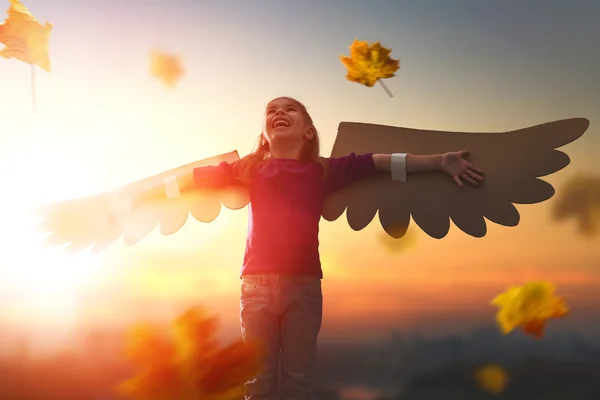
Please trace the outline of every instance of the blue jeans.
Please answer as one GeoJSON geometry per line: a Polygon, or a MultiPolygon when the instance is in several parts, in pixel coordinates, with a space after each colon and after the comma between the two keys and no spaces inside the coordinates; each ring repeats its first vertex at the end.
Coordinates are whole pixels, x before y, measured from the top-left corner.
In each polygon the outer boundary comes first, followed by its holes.
{"type": "Polygon", "coordinates": [[[321,279],[317,276],[273,274],[242,276],[240,308],[241,331],[244,339],[259,339],[266,348],[262,372],[254,379],[245,384],[245,400],[274,400],[279,399],[281,389],[281,400],[309,400],[312,381],[312,372],[316,359],[317,338],[321,327],[322,317],[322,300],[321,279]],[[281,386],[278,385],[281,373],[281,386]]]}

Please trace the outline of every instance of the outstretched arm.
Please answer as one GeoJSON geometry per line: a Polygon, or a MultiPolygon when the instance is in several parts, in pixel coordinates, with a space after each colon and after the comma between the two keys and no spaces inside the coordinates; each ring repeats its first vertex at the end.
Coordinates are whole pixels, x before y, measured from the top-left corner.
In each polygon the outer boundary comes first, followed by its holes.
{"type": "MultiPolygon", "coordinates": [[[[578,139],[589,127],[589,120],[582,118],[572,118],[505,132],[487,133],[435,131],[350,122],[341,123],[331,154],[331,163],[349,153],[367,154],[359,171],[367,171],[370,177],[379,171],[380,176],[328,197],[323,207],[323,218],[328,221],[334,221],[344,214],[353,230],[363,230],[377,216],[382,226],[389,235],[398,238],[404,235],[409,224],[414,223],[431,237],[440,238],[447,236],[451,222],[464,232],[474,237],[485,237],[489,223],[505,226],[517,226],[521,220],[515,204],[534,204],[549,200],[556,191],[544,178],[566,167],[570,161],[567,155],[557,149],[578,139]],[[442,155],[442,165],[446,165],[445,174],[434,173],[410,174],[406,185],[389,178],[392,165],[390,152],[408,152],[406,167],[411,172],[421,168],[413,168],[413,160],[422,167],[430,164],[421,160],[435,160],[435,156],[412,157],[412,155],[442,155]],[[487,183],[476,190],[458,190],[454,185],[461,182],[470,183],[463,175],[472,179],[472,173],[479,175],[477,167],[472,168],[461,158],[467,154],[460,149],[470,149],[473,157],[466,158],[485,169],[487,183]],[[447,171],[456,183],[449,185],[444,176],[447,171]],[[511,155],[508,162],[505,154],[511,155]]],[[[335,161],[335,178],[349,176],[344,182],[356,182],[354,170],[342,166],[355,164],[345,161],[335,161]]],[[[359,178],[365,177],[366,173],[360,173],[359,178]]]]}
{"type": "Polygon", "coordinates": [[[483,171],[467,161],[463,158],[469,153],[466,151],[460,151],[441,154],[420,155],[410,154],[373,154],[373,162],[377,171],[390,172],[395,180],[406,181],[406,174],[422,172],[443,172],[450,176],[457,184],[462,186],[464,180],[473,185],[477,185],[482,179],[483,171]]]}
{"type": "MultiPolygon", "coordinates": [[[[405,170],[407,174],[418,172],[441,171],[441,169],[443,154],[422,155],[405,154],[405,170]]],[[[392,172],[392,154],[373,154],[373,159],[375,166],[378,171],[388,172],[392,172]]]]}
{"type": "Polygon", "coordinates": [[[245,186],[237,183],[231,168],[240,160],[237,150],[227,153],[196,161],[130,183],[110,191],[80,198],[45,204],[35,208],[36,214],[39,218],[37,229],[50,235],[45,239],[48,245],[55,246],[67,245],[67,252],[78,251],[93,245],[93,252],[101,251],[121,238],[126,245],[136,244],[158,226],[162,235],[169,235],[178,231],[189,219],[190,214],[197,221],[208,223],[217,218],[223,206],[233,210],[238,210],[248,204],[248,192],[245,186]],[[170,201],[173,197],[166,187],[173,182],[173,177],[180,188],[179,192],[180,198],[170,201]],[[144,192],[150,197],[145,200],[137,197],[144,192]],[[205,169],[206,165],[215,167],[205,169]]]}
{"type": "Polygon", "coordinates": [[[134,195],[135,203],[146,201],[150,199],[161,199],[177,197],[183,192],[198,188],[211,189],[220,189],[238,184],[233,172],[233,163],[222,162],[215,166],[209,166],[197,167],[180,173],[167,178],[160,184],[151,186],[144,189],[134,195]]]}

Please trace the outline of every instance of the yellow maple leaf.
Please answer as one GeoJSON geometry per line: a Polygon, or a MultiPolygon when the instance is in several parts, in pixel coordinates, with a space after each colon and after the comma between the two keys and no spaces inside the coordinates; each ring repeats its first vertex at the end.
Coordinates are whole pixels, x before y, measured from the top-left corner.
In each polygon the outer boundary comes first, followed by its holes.
{"type": "Polygon", "coordinates": [[[161,51],[155,50],[150,53],[151,62],[150,71],[151,75],[161,80],[168,88],[174,88],[181,75],[185,72],[182,68],[180,58],[174,55],[163,52],[161,51]]]}
{"type": "Polygon", "coordinates": [[[126,355],[141,368],[137,375],[119,385],[118,389],[120,393],[137,400],[190,399],[217,400],[232,400],[240,398],[243,394],[243,386],[245,382],[257,375],[261,367],[261,350],[257,343],[238,341],[224,347],[219,344],[217,333],[217,320],[200,307],[187,310],[173,322],[168,335],[161,335],[159,330],[143,325],[138,326],[130,332],[126,355]]]}
{"type": "Polygon", "coordinates": [[[42,25],[19,0],[9,0],[8,16],[2,25],[0,25],[0,43],[4,44],[4,48],[0,50],[0,56],[7,58],[15,58],[26,63],[38,66],[50,73],[49,42],[50,34],[53,26],[49,23],[42,25]]]}
{"type": "Polygon", "coordinates": [[[556,318],[564,316],[568,314],[569,310],[563,298],[554,296],[555,288],[551,283],[545,282],[531,282],[519,287],[511,287],[494,298],[491,304],[499,308],[496,319],[504,335],[512,331],[515,327],[521,326],[526,333],[532,335],[536,338],[541,338],[547,320],[551,318],[556,318]]]}
{"type": "Polygon", "coordinates": [[[495,364],[487,364],[476,370],[474,376],[475,381],[484,389],[494,394],[499,394],[505,389],[508,384],[508,374],[502,366],[495,364]]]}
{"type": "Polygon", "coordinates": [[[340,56],[341,61],[347,70],[346,79],[353,82],[359,83],[368,87],[373,87],[378,81],[387,92],[391,95],[381,80],[395,76],[395,72],[400,68],[399,61],[390,57],[391,50],[382,46],[379,41],[370,45],[368,42],[355,39],[350,46],[350,56],[340,56]]]}

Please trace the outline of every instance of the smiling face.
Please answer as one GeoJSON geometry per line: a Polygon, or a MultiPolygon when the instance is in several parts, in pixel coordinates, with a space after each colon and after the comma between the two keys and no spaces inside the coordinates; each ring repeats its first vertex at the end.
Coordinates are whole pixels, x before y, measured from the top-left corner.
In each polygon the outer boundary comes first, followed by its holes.
{"type": "Polygon", "coordinates": [[[292,99],[286,98],[277,98],[269,103],[266,110],[263,131],[267,141],[271,144],[276,141],[284,139],[287,141],[296,140],[301,144],[311,140],[315,134],[315,129],[305,110],[302,106],[292,99]]]}

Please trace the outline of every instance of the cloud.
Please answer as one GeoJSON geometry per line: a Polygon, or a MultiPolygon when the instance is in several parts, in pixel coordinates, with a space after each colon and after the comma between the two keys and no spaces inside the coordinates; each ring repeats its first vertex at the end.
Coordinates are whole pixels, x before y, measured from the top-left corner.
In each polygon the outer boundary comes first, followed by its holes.
{"type": "Polygon", "coordinates": [[[594,237],[600,234],[600,175],[592,174],[580,174],[569,179],[558,195],[552,206],[552,218],[556,221],[563,221],[572,218],[576,220],[577,224],[577,229],[580,234],[587,237],[594,237]]]}

